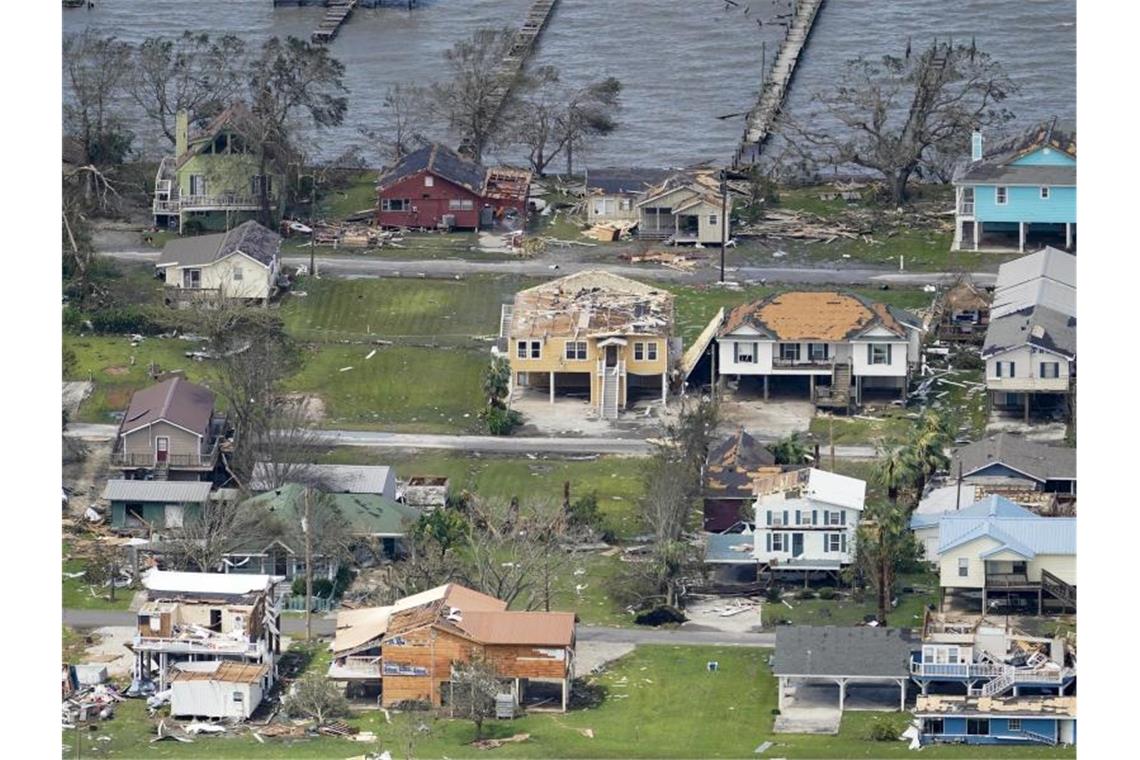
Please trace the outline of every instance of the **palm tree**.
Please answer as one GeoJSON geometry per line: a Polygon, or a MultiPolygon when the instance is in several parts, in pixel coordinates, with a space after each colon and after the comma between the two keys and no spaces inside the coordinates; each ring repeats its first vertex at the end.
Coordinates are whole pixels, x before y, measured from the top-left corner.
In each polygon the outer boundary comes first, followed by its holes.
{"type": "Polygon", "coordinates": [[[803,464],[807,457],[807,448],[797,432],[792,434],[772,444],[768,448],[775,458],[775,463],[782,465],[796,465],[803,464]]]}
{"type": "Polygon", "coordinates": [[[895,504],[877,503],[868,506],[857,530],[855,565],[862,576],[870,580],[877,589],[877,617],[880,625],[886,625],[889,604],[897,572],[916,561],[919,555],[918,544],[910,530],[907,510],[895,504]]]}
{"type": "Polygon", "coordinates": [[[878,463],[874,472],[874,479],[876,483],[886,488],[889,501],[892,505],[897,503],[900,488],[915,481],[915,471],[913,467],[913,457],[908,449],[896,443],[890,444],[880,444],[877,448],[878,463]]]}
{"type": "Polygon", "coordinates": [[[927,481],[935,473],[949,466],[949,457],[944,453],[953,440],[953,433],[948,419],[932,409],[926,409],[920,417],[914,431],[905,448],[905,454],[913,471],[915,493],[915,505],[921,499],[927,481]]]}

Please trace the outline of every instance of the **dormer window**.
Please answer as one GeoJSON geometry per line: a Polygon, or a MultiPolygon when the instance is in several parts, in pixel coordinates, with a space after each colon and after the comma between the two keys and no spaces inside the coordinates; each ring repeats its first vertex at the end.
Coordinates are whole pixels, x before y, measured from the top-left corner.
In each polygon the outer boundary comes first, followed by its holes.
{"type": "Polygon", "coordinates": [[[434,177],[429,175],[424,177],[424,187],[434,187],[434,177]]]}

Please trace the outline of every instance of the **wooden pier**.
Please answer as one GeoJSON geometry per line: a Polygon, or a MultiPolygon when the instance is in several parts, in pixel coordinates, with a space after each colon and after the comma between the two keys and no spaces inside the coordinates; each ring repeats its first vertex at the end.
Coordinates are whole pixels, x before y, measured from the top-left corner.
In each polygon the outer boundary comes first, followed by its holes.
{"type": "Polygon", "coordinates": [[[785,35],[773,64],[766,74],[756,106],[748,113],[742,141],[733,158],[733,169],[744,168],[757,162],[764,144],[770,135],[772,126],[780,112],[798,63],[824,0],[797,0],[790,26],[786,27],[785,35]]]}
{"type": "Polygon", "coordinates": [[[311,41],[315,43],[326,44],[332,41],[338,33],[342,24],[345,23],[357,5],[358,0],[329,0],[326,12],[318,27],[311,35],[311,41]]]}

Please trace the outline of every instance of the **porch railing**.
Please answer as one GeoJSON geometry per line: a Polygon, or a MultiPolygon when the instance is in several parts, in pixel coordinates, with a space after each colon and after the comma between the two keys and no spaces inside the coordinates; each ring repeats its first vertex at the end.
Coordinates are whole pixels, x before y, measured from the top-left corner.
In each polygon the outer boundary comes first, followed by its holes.
{"type": "Polygon", "coordinates": [[[176,468],[187,467],[212,467],[216,462],[221,436],[215,438],[211,444],[202,446],[199,453],[182,453],[168,452],[164,461],[160,462],[154,452],[128,452],[124,451],[120,440],[112,454],[112,464],[120,467],[139,468],[172,467],[176,468]]]}
{"type": "Polygon", "coordinates": [[[931,677],[966,678],[992,678],[1002,674],[1005,666],[982,663],[956,663],[958,664],[911,662],[911,675],[931,677]]]}
{"type": "Polygon", "coordinates": [[[774,357],[772,361],[773,367],[778,368],[800,368],[809,369],[813,368],[829,370],[833,368],[835,361],[834,357],[825,358],[789,359],[774,357]]]}
{"type": "Polygon", "coordinates": [[[986,587],[997,587],[1034,586],[1039,585],[1039,583],[1030,582],[1026,573],[987,573],[985,577],[985,583],[986,587]]]}
{"type": "Polygon", "coordinates": [[[973,201],[961,201],[958,206],[958,212],[963,215],[973,215],[975,205],[973,201]]]}

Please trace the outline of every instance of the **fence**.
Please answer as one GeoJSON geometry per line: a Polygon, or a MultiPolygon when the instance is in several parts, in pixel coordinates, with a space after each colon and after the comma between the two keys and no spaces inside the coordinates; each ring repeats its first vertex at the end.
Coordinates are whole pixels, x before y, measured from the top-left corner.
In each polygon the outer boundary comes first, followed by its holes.
{"type": "MultiPolygon", "coordinates": [[[[297,611],[302,612],[306,611],[305,599],[305,595],[287,595],[282,600],[281,607],[282,611],[297,611]]],[[[317,596],[313,596],[311,609],[315,612],[323,613],[331,611],[336,605],[335,601],[332,597],[324,598],[317,596]]]]}

